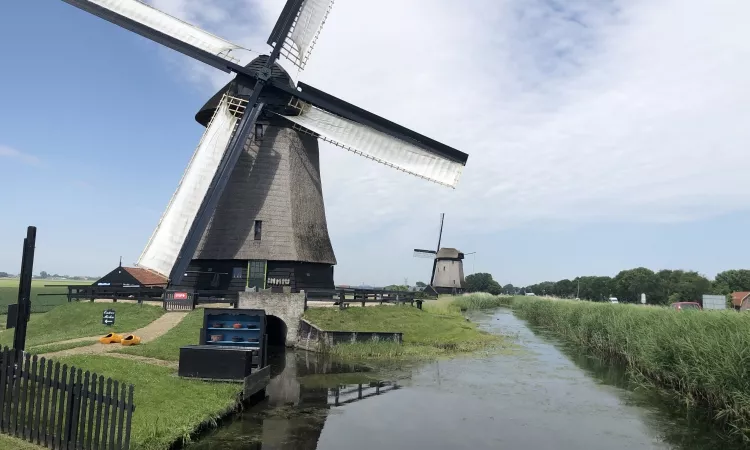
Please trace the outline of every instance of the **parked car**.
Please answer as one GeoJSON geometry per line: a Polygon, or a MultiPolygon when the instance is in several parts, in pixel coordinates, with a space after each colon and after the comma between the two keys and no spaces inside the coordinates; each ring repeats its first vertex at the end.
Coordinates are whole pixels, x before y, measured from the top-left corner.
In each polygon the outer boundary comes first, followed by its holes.
{"type": "Polygon", "coordinates": [[[679,311],[680,310],[702,310],[702,309],[701,305],[697,302],[676,302],[669,305],[673,308],[679,311]]]}
{"type": "Polygon", "coordinates": [[[618,299],[615,297],[610,297],[609,300],[609,302],[614,304],[619,303],[618,299]]]}

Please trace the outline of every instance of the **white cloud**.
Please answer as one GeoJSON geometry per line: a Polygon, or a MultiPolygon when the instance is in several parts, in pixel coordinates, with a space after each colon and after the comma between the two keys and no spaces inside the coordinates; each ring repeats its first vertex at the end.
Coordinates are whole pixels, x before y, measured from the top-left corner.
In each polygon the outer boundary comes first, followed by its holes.
{"type": "Polygon", "coordinates": [[[10,147],[0,145],[0,158],[4,157],[17,160],[27,164],[34,165],[38,164],[41,160],[39,158],[33,155],[26,153],[20,151],[10,147]]]}
{"type": "MultiPolygon", "coordinates": [[[[469,153],[470,157],[460,184],[455,191],[417,179],[327,145],[321,145],[321,161],[330,231],[336,240],[396,225],[381,262],[389,266],[395,254],[407,256],[411,246],[423,246],[440,210],[447,212],[453,234],[487,232],[539,220],[589,221],[606,220],[659,222],[693,220],[750,207],[750,190],[745,167],[749,163],[750,121],[750,30],[744,27],[750,4],[737,0],[629,0],[594,3],[579,0],[557,4],[551,0],[474,0],[468,3],[443,0],[337,1],[306,69],[298,79],[469,153]]],[[[284,2],[280,1],[235,1],[230,10],[219,1],[153,0],[156,5],[260,52],[266,52],[265,40],[284,2]]],[[[206,95],[229,79],[222,73],[195,65],[194,79],[205,82],[206,95]]],[[[393,274],[407,266],[396,264],[393,274]]]]}

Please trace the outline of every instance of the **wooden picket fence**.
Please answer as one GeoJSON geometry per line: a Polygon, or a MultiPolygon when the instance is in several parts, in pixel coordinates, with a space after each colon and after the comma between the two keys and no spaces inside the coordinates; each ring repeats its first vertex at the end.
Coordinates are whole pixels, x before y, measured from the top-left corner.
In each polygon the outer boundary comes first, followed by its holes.
{"type": "Polygon", "coordinates": [[[5,347],[0,354],[0,432],[52,449],[99,450],[129,450],[132,418],[135,408],[133,403],[134,387],[111,379],[55,362],[5,347]]]}

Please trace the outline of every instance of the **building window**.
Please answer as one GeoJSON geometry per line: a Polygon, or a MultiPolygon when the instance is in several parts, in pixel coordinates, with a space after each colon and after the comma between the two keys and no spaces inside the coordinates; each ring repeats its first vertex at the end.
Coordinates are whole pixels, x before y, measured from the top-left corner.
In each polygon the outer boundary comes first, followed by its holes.
{"type": "Polygon", "coordinates": [[[256,123],[254,137],[256,141],[260,140],[263,138],[264,134],[264,126],[261,124],[256,123]]]}
{"type": "Polygon", "coordinates": [[[243,278],[243,269],[240,267],[235,267],[234,269],[233,267],[232,278],[235,279],[239,279],[243,278]]]}
{"type": "Polygon", "coordinates": [[[257,220],[256,220],[254,224],[254,240],[261,240],[262,222],[263,221],[257,220]]]}

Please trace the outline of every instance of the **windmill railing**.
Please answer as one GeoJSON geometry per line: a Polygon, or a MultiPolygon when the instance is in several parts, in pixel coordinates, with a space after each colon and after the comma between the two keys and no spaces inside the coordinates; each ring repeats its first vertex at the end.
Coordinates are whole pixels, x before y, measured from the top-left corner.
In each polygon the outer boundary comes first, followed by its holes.
{"type": "Polygon", "coordinates": [[[305,308],[307,308],[309,302],[332,302],[341,309],[348,307],[350,303],[358,303],[363,307],[369,303],[382,305],[387,304],[403,305],[408,304],[421,309],[424,300],[431,298],[425,295],[421,292],[407,291],[397,291],[370,289],[342,288],[335,289],[309,289],[305,291],[305,308]]]}

